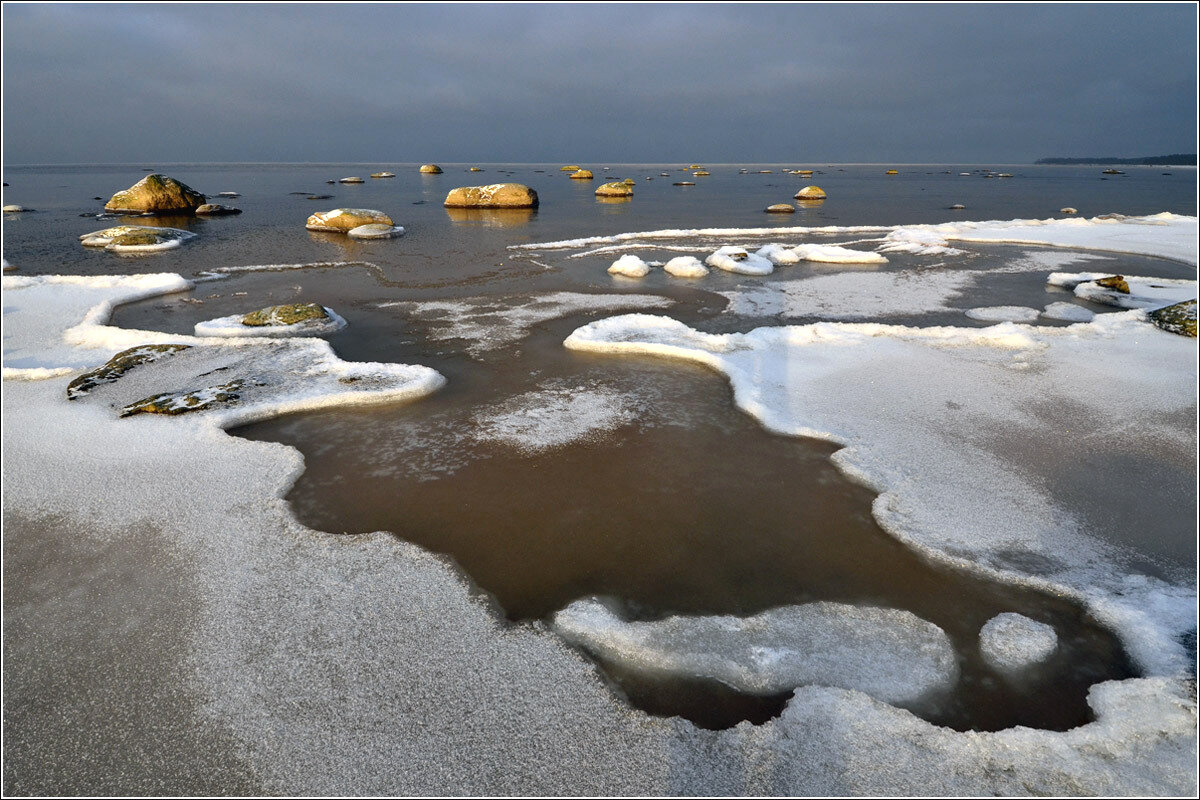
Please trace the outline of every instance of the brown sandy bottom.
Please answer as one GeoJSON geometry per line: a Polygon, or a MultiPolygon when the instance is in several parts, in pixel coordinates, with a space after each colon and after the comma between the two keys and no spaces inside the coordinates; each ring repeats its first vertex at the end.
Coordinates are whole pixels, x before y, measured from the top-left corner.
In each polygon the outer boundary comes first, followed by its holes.
{"type": "MultiPolygon", "coordinates": [[[[430,354],[419,360],[450,376],[449,386],[422,403],[383,409],[330,411],[289,417],[239,428],[236,435],[292,445],[305,455],[306,469],[287,498],[300,521],[319,530],[350,534],[384,530],[451,558],[511,622],[544,619],[576,599],[596,595],[618,605],[628,619],[653,620],[672,614],[750,614],[783,605],[822,600],[905,609],[944,628],[957,651],[961,675],[951,695],[925,699],[911,709],[928,720],[958,729],[997,730],[1017,725],[1063,730],[1088,722],[1087,688],[1094,683],[1135,674],[1117,640],[1074,602],[929,562],[882,531],[871,516],[872,492],[844,478],[828,459],[837,448],[827,443],[775,436],[735,409],[725,379],[701,367],[643,359],[611,359],[566,351],[560,342],[576,327],[598,316],[577,314],[537,325],[519,348],[502,348],[466,363],[460,354],[430,354]],[[978,631],[990,617],[1010,610],[1053,625],[1060,648],[1048,662],[1017,680],[995,673],[979,656],[978,631]]],[[[598,662],[618,693],[649,714],[682,716],[709,729],[767,720],[780,712],[790,695],[753,697],[712,680],[654,675],[609,662],[598,662]]],[[[671,310],[673,316],[704,315],[694,307],[671,310]]]]}

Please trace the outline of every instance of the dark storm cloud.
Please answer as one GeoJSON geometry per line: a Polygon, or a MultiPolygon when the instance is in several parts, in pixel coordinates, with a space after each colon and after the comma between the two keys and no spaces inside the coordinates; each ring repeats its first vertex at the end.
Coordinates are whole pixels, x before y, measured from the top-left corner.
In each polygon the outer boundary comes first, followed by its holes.
{"type": "Polygon", "coordinates": [[[575,159],[625,161],[1027,161],[1045,155],[1138,155],[1195,151],[1196,11],[1192,4],[952,6],[882,5],[367,5],[4,5],[4,157],[7,163],[165,161],[547,161],[575,159]]]}

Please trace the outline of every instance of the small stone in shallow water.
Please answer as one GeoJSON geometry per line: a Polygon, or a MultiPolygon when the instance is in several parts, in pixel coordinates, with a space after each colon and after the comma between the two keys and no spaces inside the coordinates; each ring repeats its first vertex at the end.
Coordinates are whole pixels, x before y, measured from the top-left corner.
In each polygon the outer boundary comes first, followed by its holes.
{"type": "Polygon", "coordinates": [[[796,209],[792,204],[782,203],[769,205],[765,210],[766,213],[794,213],[796,209]]]}
{"type": "Polygon", "coordinates": [[[1122,275],[1115,275],[1098,279],[1094,281],[1095,285],[1125,294],[1130,294],[1130,289],[1128,284],[1122,275]]]}
{"type": "Polygon", "coordinates": [[[241,209],[224,205],[207,203],[198,207],[195,211],[196,214],[202,216],[207,215],[211,216],[228,215],[233,215],[242,213],[241,209]]]}
{"type": "Polygon", "coordinates": [[[243,325],[252,326],[268,326],[291,325],[310,320],[327,319],[329,316],[325,308],[316,303],[288,304],[269,307],[244,315],[241,321],[243,325]]]}
{"type": "Polygon", "coordinates": [[[795,199],[819,200],[827,198],[826,192],[818,186],[814,185],[810,185],[804,187],[794,195],[795,199]]]}
{"type": "Polygon", "coordinates": [[[441,174],[443,171],[441,167],[435,164],[424,164],[419,168],[419,172],[423,174],[441,174]]]}
{"type": "Polygon", "coordinates": [[[4,213],[16,213],[25,212],[31,210],[19,205],[14,204],[10,205],[5,205],[2,209],[4,213]]]}
{"type": "Polygon", "coordinates": [[[373,239],[392,238],[400,236],[405,232],[403,227],[389,225],[376,223],[370,223],[350,229],[347,234],[350,238],[363,239],[373,239]]]}
{"type": "Polygon", "coordinates": [[[1070,207],[1065,207],[1060,209],[1060,213],[1067,214],[1077,214],[1077,209],[1070,207]]]}

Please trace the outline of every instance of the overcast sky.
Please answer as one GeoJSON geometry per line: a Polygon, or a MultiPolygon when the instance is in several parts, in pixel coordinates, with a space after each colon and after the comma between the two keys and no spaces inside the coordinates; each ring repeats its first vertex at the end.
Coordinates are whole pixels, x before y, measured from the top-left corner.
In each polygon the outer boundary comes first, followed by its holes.
{"type": "Polygon", "coordinates": [[[1192,5],[529,5],[73,5],[3,4],[3,155],[6,163],[97,163],[202,161],[735,162],[1028,162],[1044,156],[1134,156],[1196,151],[1196,8],[1192,5]]]}

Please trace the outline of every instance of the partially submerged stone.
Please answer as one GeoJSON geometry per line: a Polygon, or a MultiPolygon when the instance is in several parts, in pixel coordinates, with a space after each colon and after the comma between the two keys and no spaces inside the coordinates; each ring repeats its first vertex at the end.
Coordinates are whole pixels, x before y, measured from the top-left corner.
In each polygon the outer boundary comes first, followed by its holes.
{"type": "Polygon", "coordinates": [[[1197,339],[1197,301],[1192,299],[1154,310],[1148,313],[1148,317],[1153,324],[1165,331],[1197,339]]]}
{"type": "Polygon", "coordinates": [[[419,168],[419,172],[423,174],[442,174],[443,170],[439,165],[433,164],[424,164],[419,168]]]}
{"type": "Polygon", "coordinates": [[[792,204],[782,203],[769,205],[765,210],[766,213],[794,213],[796,209],[792,204]]]}
{"type": "Polygon", "coordinates": [[[629,197],[633,196],[633,189],[627,182],[613,182],[604,184],[595,189],[594,195],[602,197],[629,197]]]}
{"type": "Polygon", "coordinates": [[[394,173],[385,171],[381,172],[373,173],[369,176],[374,179],[387,178],[391,178],[396,177],[394,173]]]}
{"type": "MultiPolygon", "coordinates": [[[[636,181],[632,178],[628,178],[623,181],[623,183],[629,186],[633,186],[636,185],[636,181]]],[[[647,180],[653,180],[648,175],[647,180]]]]}
{"type": "Polygon", "coordinates": [[[293,325],[311,320],[320,320],[329,319],[329,314],[324,307],[316,303],[305,303],[301,304],[289,304],[267,307],[244,315],[241,321],[244,326],[274,326],[293,325]]]}
{"type": "Polygon", "coordinates": [[[366,181],[360,177],[347,177],[338,180],[338,182],[346,184],[352,184],[363,183],[366,181]]]}
{"type": "Polygon", "coordinates": [[[594,178],[593,174],[590,170],[580,169],[568,176],[570,179],[585,180],[590,180],[594,178]]]}
{"type": "Polygon", "coordinates": [[[2,209],[4,213],[18,213],[25,212],[31,210],[19,205],[14,204],[10,205],[5,205],[2,209]]]}
{"type": "Polygon", "coordinates": [[[405,230],[403,227],[377,223],[371,223],[348,230],[347,234],[350,238],[363,239],[381,239],[398,237],[404,234],[405,230]]]}
{"type": "Polygon", "coordinates": [[[890,169],[885,172],[886,175],[893,175],[898,174],[898,170],[892,169],[890,169]]]}
{"type": "Polygon", "coordinates": [[[82,245],[88,247],[101,247],[111,251],[123,253],[155,252],[173,248],[194,237],[192,232],[166,227],[121,225],[79,236],[82,245]]]}
{"type": "Polygon", "coordinates": [[[234,207],[217,204],[206,203],[198,207],[194,212],[198,215],[210,215],[214,216],[221,215],[232,215],[242,213],[241,209],[234,207]]]}
{"type": "Polygon", "coordinates": [[[804,187],[794,195],[795,199],[819,200],[827,198],[826,192],[818,186],[814,185],[810,185],[804,187]]]}
{"type": "Polygon", "coordinates": [[[1122,275],[1115,275],[1098,279],[1094,281],[1095,285],[1121,293],[1126,294],[1130,294],[1130,289],[1128,284],[1122,275]]]}
{"type": "Polygon", "coordinates": [[[560,171],[574,172],[578,171],[582,168],[578,165],[567,165],[560,167],[560,171]]]}
{"type": "Polygon", "coordinates": [[[679,181],[674,183],[671,185],[678,186],[693,186],[696,184],[691,181],[679,181]]]}
{"type": "Polygon", "coordinates": [[[306,220],[306,228],[315,231],[345,232],[363,225],[372,224],[385,224],[390,226],[394,224],[391,218],[380,211],[371,209],[339,208],[324,212],[319,212],[312,215],[306,220]]]}
{"type": "Polygon", "coordinates": [[[237,401],[240,396],[238,392],[245,384],[240,378],[224,384],[195,390],[157,394],[122,407],[120,417],[126,417],[142,413],[176,415],[201,410],[218,403],[227,404],[237,401]]]}
{"type": "Polygon", "coordinates": [[[134,367],[155,361],[181,351],[189,349],[189,345],[169,344],[152,344],[131,348],[116,354],[102,366],[84,373],[73,380],[67,387],[67,400],[74,400],[86,394],[97,386],[114,382],[134,367]]]}
{"type": "Polygon", "coordinates": [[[148,175],[128,189],[115,193],[105,205],[106,210],[111,211],[154,212],[192,212],[205,203],[206,199],[204,195],[179,181],[164,175],[154,173],[148,175]]]}
{"type": "Polygon", "coordinates": [[[1076,208],[1071,207],[1065,207],[1060,209],[1060,213],[1069,214],[1074,214],[1078,213],[1076,208]]]}
{"type": "Polygon", "coordinates": [[[539,203],[537,192],[522,184],[512,183],[502,183],[472,187],[460,187],[450,190],[443,205],[449,208],[536,208],[539,203]]]}

